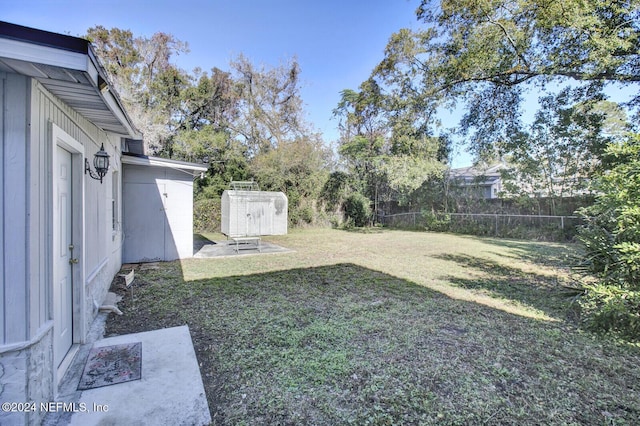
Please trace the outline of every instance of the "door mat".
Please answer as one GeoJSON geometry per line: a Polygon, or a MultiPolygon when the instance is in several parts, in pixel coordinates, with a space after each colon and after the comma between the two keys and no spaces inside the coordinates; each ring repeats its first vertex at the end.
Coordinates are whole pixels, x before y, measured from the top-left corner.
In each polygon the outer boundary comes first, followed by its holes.
{"type": "Polygon", "coordinates": [[[84,390],[106,386],[141,379],[141,354],[142,342],[133,343],[92,348],[87,359],[82,376],[77,388],[79,390],[84,390]]]}

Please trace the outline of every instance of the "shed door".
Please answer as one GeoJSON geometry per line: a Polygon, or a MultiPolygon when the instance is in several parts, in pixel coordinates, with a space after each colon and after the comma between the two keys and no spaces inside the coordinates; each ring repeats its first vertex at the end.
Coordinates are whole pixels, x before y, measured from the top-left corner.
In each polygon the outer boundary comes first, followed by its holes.
{"type": "Polygon", "coordinates": [[[180,258],[189,257],[193,256],[193,188],[191,182],[166,180],[164,184],[164,188],[162,192],[165,210],[165,257],[169,260],[180,258]]]}
{"type": "Polygon", "coordinates": [[[165,260],[165,211],[163,196],[165,185],[153,183],[126,183],[123,194],[125,244],[124,251],[124,262],[154,261],[165,260]]]}
{"type": "Polygon", "coordinates": [[[125,263],[157,261],[167,261],[193,256],[193,200],[192,196],[193,186],[190,176],[186,177],[184,173],[174,171],[168,168],[151,166],[126,165],[124,169],[123,196],[123,218],[125,237],[123,259],[125,263]]]}
{"type": "Polygon", "coordinates": [[[247,208],[246,219],[246,234],[252,236],[259,235],[263,235],[262,228],[263,223],[264,219],[264,209],[263,202],[259,200],[251,200],[246,203],[247,208]]]}

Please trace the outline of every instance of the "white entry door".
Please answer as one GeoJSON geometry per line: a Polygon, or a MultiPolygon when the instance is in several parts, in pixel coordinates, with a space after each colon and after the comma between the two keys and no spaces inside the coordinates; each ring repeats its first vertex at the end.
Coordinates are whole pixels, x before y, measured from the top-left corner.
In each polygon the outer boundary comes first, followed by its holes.
{"type": "Polygon", "coordinates": [[[72,240],[72,204],[73,200],[72,181],[72,154],[68,151],[61,147],[57,147],[54,163],[54,203],[53,207],[54,231],[53,267],[54,271],[53,290],[54,344],[54,360],[56,368],[60,365],[73,343],[73,309],[72,240]]]}

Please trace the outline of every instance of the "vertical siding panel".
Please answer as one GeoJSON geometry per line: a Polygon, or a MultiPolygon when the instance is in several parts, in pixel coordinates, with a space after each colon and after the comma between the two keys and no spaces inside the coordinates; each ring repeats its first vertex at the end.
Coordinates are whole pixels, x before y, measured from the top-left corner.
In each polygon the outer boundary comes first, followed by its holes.
{"type": "MultiPolygon", "coordinates": [[[[52,191],[53,187],[52,179],[53,171],[52,157],[53,153],[52,139],[49,113],[44,110],[39,119],[39,143],[47,147],[43,150],[44,156],[44,166],[45,174],[43,178],[43,233],[46,237],[42,249],[43,257],[42,262],[45,266],[43,272],[43,277],[41,287],[46,300],[44,302],[45,314],[44,320],[53,320],[53,289],[52,285],[53,275],[53,269],[52,265],[53,259],[52,249],[53,245],[52,211],[53,199],[52,191]]],[[[47,97],[39,90],[38,91],[41,99],[40,103],[49,107],[50,103],[47,97]]]]}
{"type": "Polygon", "coordinates": [[[52,190],[53,186],[52,179],[53,172],[52,168],[53,142],[51,131],[51,123],[58,120],[57,109],[50,100],[42,91],[41,86],[35,85],[38,93],[40,114],[37,118],[37,130],[38,140],[33,142],[39,146],[42,157],[42,172],[40,178],[41,198],[40,223],[43,237],[40,248],[41,260],[39,261],[41,278],[38,283],[43,300],[41,306],[42,315],[40,324],[53,319],[53,298],[52,279],[53,275],[52,262],[52,248],[53,238],[52,209],[53,197],[52,190]]]}
{"type": "Polygon", "coordinates": [[[30,153],[30,203],[29,210],[30,218],[29,227],[31,234],[29,240],[28,267],[30,272],[28,284],[31,292],[30,301],[31,310],[30,315],[30,335],[34,336],[40,326],[45,320],[41,314],[41,305],[46,302],[42,280],[42,262],[46,261],[40,250],[47,240],[42,221],[42,209],[47,207],[43,204],[42,195],[44,190],[40,178],[44,161],[39,144],[40,133],[39,118],[42,114],[41,100],[40,95],[36,88],[36,84],[32,79],[31,84],[31,98],[29,139],[30,153]]]}
{"type": "MultiPolygon", "coordinates": [[[[4,225],[4,210],[5,206],[4,199],[5,190],[4,167],[4,148],[6,143],[6,139],[4,129],[4,112],[6,108],[5,100],[5,85],[6,73],[0,73],[0,223],[4,225]]],[[[6,282],[4,278],[4,256],[0,256],[0,278],[2,282],[0,286],[0,306],[2,310],[0,313],[0,345],[6,343],[6,306],[5,302],[6,282]]],[[[0,246],[3,254],[8,250],[8,244],[4,237],[4,226],[0,226],[0,246]]]]}
{"type": "MultiPolygon", "coordinates": [[[[40,183],[39,230],[41,236],[40,241],[39,253],[42,257],[37,262],[40,266],[37,286],[38,286],[41,299],[41,307],[40,309],[44,311],[39,321],[40,325],[51,318],[49,311],[50,292],[48,289],[49,282],[47,277],[51,276],[46,274],[46,266],[49,262],[46,247],[50,244],[51,238],[47,228],[49,207],[47,195],[51,189],[44,183],[48,181],[41,176],[39,182],[40,183]]],[[[46,149],[41,146],[46,137],[46,128],[43,128],[42,123],[46,116],[46,107],[45,98],[42,93],[38,90],[38,85],[35,84],[33,89],[36,93],[33,99],[36,99],[37,113],[32,122],[33,129],[31,134],[33,135],[32,146],[40,148],[37,150],[42,153],[40,164],[42,173],[45,177],[49,172],[50,168],[46,149]]],[[[32,258],[32,262],[36,260],[32,258]]]]}
{"type": "Polygon", "coordinates": [[[8,74],[5,91],[6,101],[11,103],[11,109],[5,109],[5,139],[7,143],[3,152],[5,188],[12,188],[4,193],[4,204],[8,207],[5,211],[4,223],[11,224],[4,229],[4,240],[8,246],[4,253],[4,279],[9,285],[5,292],[5,308],[6,318],[10,319],[11,325],[7,324],[5,338],[7,342],[17,342],[28,339],[27,326],[28,319],[26,261],[26,246],[20,242],[25,241],[27,236],[26,222],[27,206],[26,194],[27,170],[26,128],[27,120],[27,78],[13,74],[8,74]]]}
{"type": "MultiPolygon", "coordinates": [[[[42,157],[41,161],[42,169],[40,180],[41,220],[40,224],[42,239],[41,237],[40,253],[41,257],[39,263],[41,263],[39,284],[42,297],[41,306],[42,317],[41,320],[42,323],[52,319],[51,306],[49,301],[52,300],[52,292],[51,279],[53,271],[50,266],[52,261],[51,248],[52,234],[50,226],[50,222],[52,201],[52,185],[50,177],[52,173],[52,166],[50,158],[51,147],[41,148],[42,157]]],[[[38,117],[38,140],[33,142],[42,145],[41,141],[50,139],[49,135],[50,129],[49,123],[45,115],[41,114],[38,117]]],[[[37,89],[40,104],[45,96],[37,89]]]]}
{"type": "Polygon", "coordinates": [[[40,295],[40,302],[38,308],[39,315],[38,326],[43,324],[53,319],[52,258],[53,231],[52,226],[52,204],[53,200],[52,167],[53,143],[50,124],[56,120],[56,110],[48,97],[44,94],[40,85],[35,83],[33,89],[37,94],[38,115],[34,117],[32,122],[34,139],[32,142],[33,150],[39,152],[40,158],[40,171],[38,177],[38,183],[40,191],[39,198],[40,205],[38,222],[41,237],[38,252],[39,258],[37,262],[39,266],[37,282],[33,282],[31,286],[38,287],[40,295]]]}
{"type": "Polygon", "coordinates": [[[46,145],[40,142],[47,131],[41,120],[43,115],[42,102],[43,98],[37,87],[36,82],[31,82],[30,105],[29,156],[30,160],[29,175],[29,223],[30,235],[28,239],[29,245],[29,255],[28,259],[29,277],[28,283],[30,290],[30,315],[29,332],[31,336],[36,335],[40,327],[48,320],[47,313],[47,282],[45,271],[47,260],[45,248],[49,240],[46,236],[47,206],[47,198],[48,188],[46,176],[48,171],[46,145]]]}
{"type": "MultiPolygon", "coordinates": [[[[39,227],[40,211],[41,207],[38,198],[40,193],[40,189],[38,183],[38,171],[40,167],[40,155],[37,144],[35,146],[33,137],[37,130],[33,128],[38,125],[33,119],[39,114],[30,107],[27,119],[31,125],[27,127],[27,150],[28,166],[26,170],[27,178],[27,213],[28,211],[27,219],[28,223],[27,230],[26,246],[27,252],[27,274],[28,278],[26,282],[29,294],[28,301],[29,306],[28,317],[28,336],[34,336],[40,323],[39,312],[40,290],[37,282],[39,262],[35,261],[40,243],[39,238],[35,238],[36,235],[41,235],[39,227]]],[[[34,100],[32,91],[27,92],[28,106],[32,105],[34,100]]],[[[30,79],[30,88],[33,84],[30,79]]]]}

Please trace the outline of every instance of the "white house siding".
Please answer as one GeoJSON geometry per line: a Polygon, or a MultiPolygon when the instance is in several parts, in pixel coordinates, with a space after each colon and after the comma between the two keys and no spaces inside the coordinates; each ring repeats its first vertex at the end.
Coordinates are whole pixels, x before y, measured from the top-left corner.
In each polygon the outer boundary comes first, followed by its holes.
{"type": "MultiPolygon", "coordinates": [[[[0,297],[0,400],[18,402],[53,400],[57,381],[52,348],[52,249],[53,245],[52,204],[52,164],[55,145],[53,138],[54,126],[69,135],[82,146],[85,153],[74,160],[83,163],[85,157],[91,160],[102,144],[109,153],[115,168],[119,168],[119,137],[105,133],[56,98],[35,80],[9,73],[0,74],[0,104],[5,116],[0,118],[0,165],[0,214],[6,226],[0,232],[2,255],[0,259],[0,274],[3,280],[0,297]]],[[[76,238],[74,257],[81,259],[76,268],[73,294],[74,304],[73,343],[83,343],[89,326],[97,313],[93,305],[102,301],[114,276],[121,266],[121,233],[112,231],[111,200],[114,174],[110,172],[103,180],[103,184],[86,176],[78,177],[84,199],[79,201],[79,215],[84,217],[84,223],[76,224],[73,231],[84,233],[84,238],[76,238]]],[[[39,424],[43,413],[0,413],[0,424],[39,424]]]]}
{"type": "Polygon", "coordinates": [[[0,99],[2,107],[0,111],[0,130],[2,135],[1,146],[2,155],[0,179],[2,192],[0,198],[0,213],[4,223],[12,224],[0,230],[2,241],[2,254],[0,264],[0,271],[2,275],[2,290],[0,294],[3,308],[0,318],[0,344],[23,341],[28,338],[29,332],[26,321],[14,325],[13,318],[24,318],[24,311],[27,294],[27,289],[24,285],[17,288],[8,285],[15,281],[24,282],[27,276],[24,245],[15,243],[22,241],[26,232],[26,196],[24,188],[26,177],[26,170],[25,166],[27,153],[25,127],[27,119],[27,101],[28,81],[20,76],[9,74],[0,74],[0,99]],[[4,105],[11,104],[19,107],[8,110],[4,105]]]}
{"type": "MultiPolygon", "coordinates": [[[[34,244],[27,244],[27,236],[34,233],[38,237],[38,230],[30,230],[32,196],[29,192],[27,183],[30,178],[30,172],[27,165],[33,156],[28,142],[27,125],[29,118],[29,97],[31,86],[29,79],[15,74],[0,73],[0,195],[0,215],[5,226],[0,231],[1,249],[0,262],[0,274],[2,278],[2,288],[0,292],[0,393],[0,401],[32,401],[47,400],[51,396],[53,377],[50,366],[51,362],[51,327],[46,315],[48,304],[39,291],[40,278],[37,274],[39,258],[30,256],[34,244]]],[[[36,423],[39,416],[17,413],[11,414],[0,412],[0,424],[36,423]]]]}

